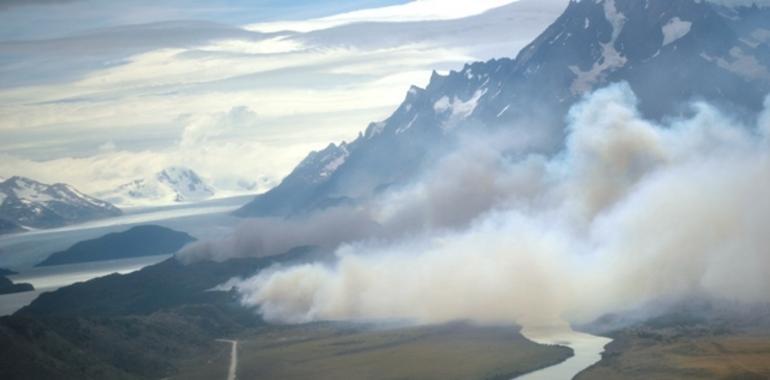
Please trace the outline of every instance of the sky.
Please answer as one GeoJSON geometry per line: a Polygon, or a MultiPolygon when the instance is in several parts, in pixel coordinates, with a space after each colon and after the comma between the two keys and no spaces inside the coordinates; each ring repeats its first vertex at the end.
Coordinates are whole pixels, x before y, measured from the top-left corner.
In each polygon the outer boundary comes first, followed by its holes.
{"type": "Polygon", "coordinates": [[[400,103],[411,85],[425,86],[432,70],[443,72],[461,68],[465,62],[513,56],[561,13],[566,0],[486,0],[464,1],[428,0],[218,1],[148,1],[117,2],[98,0],[0,0],[0,178],[21,175],[47,183],[66,182],[97,196],[138,178],[146,178],[168,166],[186,166],[196,171],[223,194],[264,191],[278,183],[310,151],[323,148],[331,142],[350,141],[371,122],[386,118],[400,103]]]}

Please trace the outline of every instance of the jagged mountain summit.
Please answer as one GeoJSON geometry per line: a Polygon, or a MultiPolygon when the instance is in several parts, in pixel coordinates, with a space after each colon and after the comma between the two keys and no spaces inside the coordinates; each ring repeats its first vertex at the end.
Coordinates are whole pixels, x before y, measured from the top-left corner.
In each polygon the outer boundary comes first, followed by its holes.
{"type": "Polygon", "coordinates": [[[138,179],[123,185],[112,191],[100,194],[102,198],[121,206],[138,206],[159,205],[206,200],[214,196],[216,192],[213,187],[205,183],[203,179],[194,171],[188,168],[175,166],[167,168],[148,178],[138,179]]]}
{"type": "Polygon", "coordinates": [[[532,142],[532,149],[548,154],[557,151],[564,139],[564,120],[569,108],[589,92],[616,82],[626,81],[638,96],[640,109],[645,117],[659,119],[687,114],[692,102],[703,100],[739,115],[752,115],[762,109],[764,98],[770,91],[770,8],[755,6],[729,6],[698,0],[571,0],[562,15],[514,59],[506,58],[468,64],[462,70],[443,75],[434,72],[426,89],[411,87],[403,102],[388,119],[372,124],[352,143],[332,144],[320,152],[313,152],[278,186],[237,211],[240,216],[289,216],[369,197],[392,185],[408,182],[433,158],[450,148],[455,138],[465,130],[502,128],[525,133],[532,142]]]}
{"type": "Polygon", "coordinates": [[[27,178],[15,176],[0,183],[0,225],[4,226],[0,231],[11,232],[20,230],[24,228],[52,228],[82,222],[121,215],[121,211],[111,204],[84,194],[66,184],[47,185],[27,178]]]}

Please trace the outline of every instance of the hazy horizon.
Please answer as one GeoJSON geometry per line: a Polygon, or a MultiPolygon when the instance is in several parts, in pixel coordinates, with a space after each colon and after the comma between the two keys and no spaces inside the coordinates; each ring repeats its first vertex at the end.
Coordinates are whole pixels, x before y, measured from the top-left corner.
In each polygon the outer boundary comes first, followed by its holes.
{"type": "Polygon", "coordinates": [[[480,15],[490,9],[518,2],[511,0],[486,0],[467,6],[437,6],[426,0],[414,3],[381,0],[360,2],[342,1],[291,3],[268,1],[219,4],[172,2],[161,5],[82,1],[8,2],[0,11],[0,19],[7,27],[0,32],[0,47],[4,52],[0,73],[0,134],[0,177],[25,176],[46,183],[65,182],[89,194],[108,191],[136,179],[147,178],[169,166],[185,166],[197,172],[213,186],[227,192],[262,192],[277,184],[308,153],[334,143],[353,140],[371,122],[382,120],[400,103],[411,85],[425,86],[433,70],[459,69],[468,62],[512,56],[559,15],[567,1],[523,2],[520,19],[514,7],[507,18],[480,15]],[[385,36],[377,30],[384,21],[397,33],[385,36]],[[465,33],[484,43],[469,44],[465,33]],[[355,35],[343,27],[358,24],[355,35]],[[240,165],[230,165],[236,156],[240,165]],[[419,21],[420,29],[409,27],[419,21]]]}

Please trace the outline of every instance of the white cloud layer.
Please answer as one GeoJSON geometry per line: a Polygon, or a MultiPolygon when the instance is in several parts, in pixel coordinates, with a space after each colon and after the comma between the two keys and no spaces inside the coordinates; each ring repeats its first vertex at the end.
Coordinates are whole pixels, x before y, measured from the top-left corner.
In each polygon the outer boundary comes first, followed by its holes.
{"type": "Polygon", "coordinates": [[[562,11],[561,1],[540,2],[524,0],[510,4],[498,12],[466,17],[512,1],[492,0],[459,3],[423,0],[402,5],[331,16],[338,28],[269,36],[214,24],[203,24],[199,34],[191,35],[197,24],[184,22],[140,25],[69,37],[64,41],[15,42],[10,45],[22,61],[2,69],[11,70],[0,83],[0,153],[6,158],[0,165],[0,176],[25,175],[46,182],[66,182],[91,193],[111,190],[105,187],[149,176],[168,163],[188,162],[187,166],[220,184],[233,183],[232,178],[244,175],[243,181],[279,180],[312,149],[322,148],[330,142],[353,139],[369,122],[384,118],[398,105],[411,85],[425,86],[432,70],[456,69],[469,61],[512,55],[547,26],[562,11]],[[256,114],[259,120],[234,129],[221,122],[221,116],[241,106],[256,114]],[[22,68],[35,68],[46,62],[59,62],[49,81],[16,82],[30,73],[22,68]],[[110,36],[120,36],[118,46],[132,46],[124,57],[122,50],[95,48],[111,45],[110,36]],[[382,25],[397,31],[390,39],[364,38],[360,36],[379,36],[382,25]],[[342,30],[352,22],[380,20],[391,24],[355,24],[356,34],[342,30]],[[450,18],[454,21],[423,21],[406,27],[405,20],[444,20],[450,18]],[[233,166],[241,157],[250,157],[249,164],[233,166]],[[143,38],[131,41],[134,32],[143,38]]]}
{"type": "Polygon", "coordinates": [[[347,24],[369,22],[398,22],[421,21],[456,19],[476,15],[488,10],[495,8],[517,1],[518,0],[476,0],[472,2],[451,0],[415,0],[403,4],[370,9],[359,10],[321,18],[291,22],[273,22],[248,25],[246,29],[262,32],[271,32],[288,31],[307,32],[335,27],[347,24]]]}

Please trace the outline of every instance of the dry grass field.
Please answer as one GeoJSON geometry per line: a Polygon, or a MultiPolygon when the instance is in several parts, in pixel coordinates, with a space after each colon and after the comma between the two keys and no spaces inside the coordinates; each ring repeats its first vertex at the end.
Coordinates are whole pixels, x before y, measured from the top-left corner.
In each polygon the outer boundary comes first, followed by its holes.
{"type": "MultiPolygon", "coordinates": [[[[523,338],[516,328],[477,327],[461,324],[432,327],[378,329],[322,324],[298,326],[273,326],[239,337],[238,379],[280,379],[284,380],[303,379],[368,379],[373,380],[396,379],[486,380],[509,379],[517,375],[557,363],[571,356],[571,349],[538,345],[523,338]]],[[[224,379],[228,362],[223,344],[223,351],[210,357],[179,364],[183,369],[176,378],[197,379],[224,379]]]]}
{"type": "Polygon", "coordinates": [[[623,332],[608,348],[608,354],[604,360],[578,376],[578,380],[597,379],[730,379],[737,380],[770,379],[770,333],[766,332],[749,333],[745,332],[720,335],[686,336],[661,336],[635,332],[623,332]]]}

